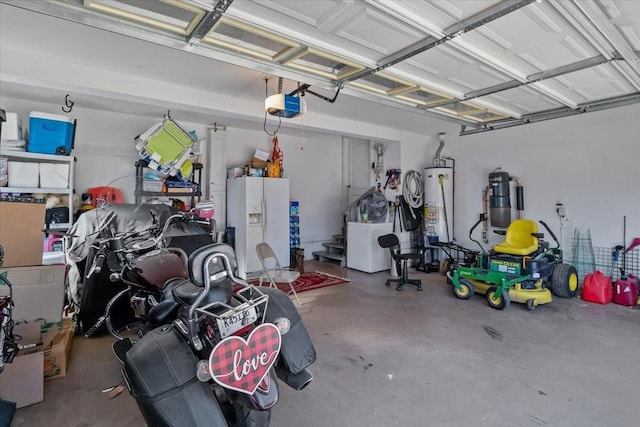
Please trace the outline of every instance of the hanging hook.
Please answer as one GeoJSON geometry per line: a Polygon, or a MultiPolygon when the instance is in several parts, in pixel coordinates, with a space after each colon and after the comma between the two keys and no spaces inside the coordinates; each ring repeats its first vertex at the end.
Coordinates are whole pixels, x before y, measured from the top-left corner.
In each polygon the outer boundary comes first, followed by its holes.
{"type": "Polygon", "coordinates": [[[70,95],[68,93],[65,97],[65,106],[63,106],[61,107],[62,111],[66,113],[70,113],[71,112],[74,105],[74,102],[68,99],[70,95]],[[69,109],[65,109],[65,107],[67,108],[69,109]]]}

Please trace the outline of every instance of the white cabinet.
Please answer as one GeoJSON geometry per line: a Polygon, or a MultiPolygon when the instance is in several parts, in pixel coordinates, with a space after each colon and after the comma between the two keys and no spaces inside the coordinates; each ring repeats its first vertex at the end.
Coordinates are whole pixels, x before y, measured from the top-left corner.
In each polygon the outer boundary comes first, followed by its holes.
{"type": "Polygon", "coordinates": [[[207,186],[205,194],[208,199],[213,201],[215,209],[215,218],[217,225],[217,231],[221,232],[225,231],[226,223],[226,164],[227,142],[227,136],[226,132],[221,130],[209,129],[207,155],[207,186]]]}
{"type": "Polygon", "coordinates": [[[226,188],[226,153],[227,137],[226,132],[212,129],[209,129],[208,142],[208,153],[207,167],[208,187],[209,193],[221,192],[225,192],[226,188]]]}
{"type": "Polygon", "coordinates": [[[390,256],[389,249],[384,249],[380,247],[377,240],[379,236],[392,233],[392,223],[367,223],[347,222],[347,267],[358,270],[371,273],[390,269],[390,256]]]}
{"type": "Polygon", "coordinates": [[[33,176],[29,177],[33,182],[34,186],[24,186],[0,187],[0,193],[10,195],[15,193],[26,194],[57,194],[68,196],[69,222],[63,223],[50,224],[50,228],[59,229],[65,229],[70,227],[73,220],[74,169],[75,163],[75,157],[71,156],[54,155],[8,150],[0,148],[0,157],[8,158],[10,162],[22,162],[31,165],[39,164],[30,169],[47,171],[45,175],[40,176],[36,181],[33,176]],[[61,177],[55,174],[55,165],[63,165],[63,168],[57,168],[64,171],[68,170],[66,186],[61,181],[61,177]],[[40,169],[40,164],[46,165],[40,169]],[[39,185],[34,184],[39,181],[39,185]]]}

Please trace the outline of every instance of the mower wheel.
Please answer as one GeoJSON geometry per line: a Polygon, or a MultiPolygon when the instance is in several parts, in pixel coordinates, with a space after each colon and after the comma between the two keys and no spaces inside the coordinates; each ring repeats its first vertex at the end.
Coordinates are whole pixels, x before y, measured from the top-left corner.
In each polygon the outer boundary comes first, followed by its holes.
{"type": "Polygon", "coordinates": [[[571,265],[562,263],[559,264],[553,269],[551,282],[553,294],[565,298],[573,298],[576,294],[578,290],[578,277],[576,269],[571,265]]]}
{"type": "Polygon", "coordinates": [[[508,307],[510,303],[510,299],[507,291],[505,289],[500,295],[497,291],[497,286],[492,286],[488,288],[486,295],[486,299],[490,307],[499,310],[503,310],[508,307]]]}
{"type": "Polygon", "coordinates": [[[458,298],[465,300],[471,298],[474,294],[474,287],[472,283],[464,279],[459,281],[460,285],[460,289],[454,285],[452,285],[454,295],[458,298]]]}
{"type": "Polygon", "coordinates": [[[536,306],[534,300],[532,299],[528,299],[526,305],[527,303],[527,309],[530,311],[534,310],[536,306]]]}

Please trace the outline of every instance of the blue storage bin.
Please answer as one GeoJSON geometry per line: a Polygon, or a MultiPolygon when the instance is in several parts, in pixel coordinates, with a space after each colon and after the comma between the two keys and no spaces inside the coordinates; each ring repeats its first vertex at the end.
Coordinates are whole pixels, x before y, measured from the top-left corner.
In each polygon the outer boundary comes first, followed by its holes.
{"type": "Polygon", "coordinates": [[[75,129],[75,121],[67,116],[38,112],[31,112],[29,123],[29,140],[27,146],[27,151],[36,153],[69,155],[73,148],[73,144],[75,129]]]}

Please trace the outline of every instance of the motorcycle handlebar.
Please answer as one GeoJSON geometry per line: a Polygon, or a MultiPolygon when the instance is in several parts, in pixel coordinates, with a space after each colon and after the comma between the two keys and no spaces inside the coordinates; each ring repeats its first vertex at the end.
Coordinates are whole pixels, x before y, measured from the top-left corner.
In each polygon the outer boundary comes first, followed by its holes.
{"type": "Polygon", "coordinates": [[[165,236],[170,225],[177,220],[185,221],[189,222],[194,221],[206,224],[210,223],[199,219],[195,213],[191,212],[181,212],[170,216],[165,221],[161,229],[160,228],[157,215],[153,213],[152,217],[154,225],[144,230],[119,233],[117,233],[112,229],[107,228],[107,235],[96,240],[92,246],[98,250],[102,250],[105,248],[117,254],[124,261],[130,254],[155,248],[165,246],[165,236]],[[131,241],[136,238],[135,242],[131,241]]]}

